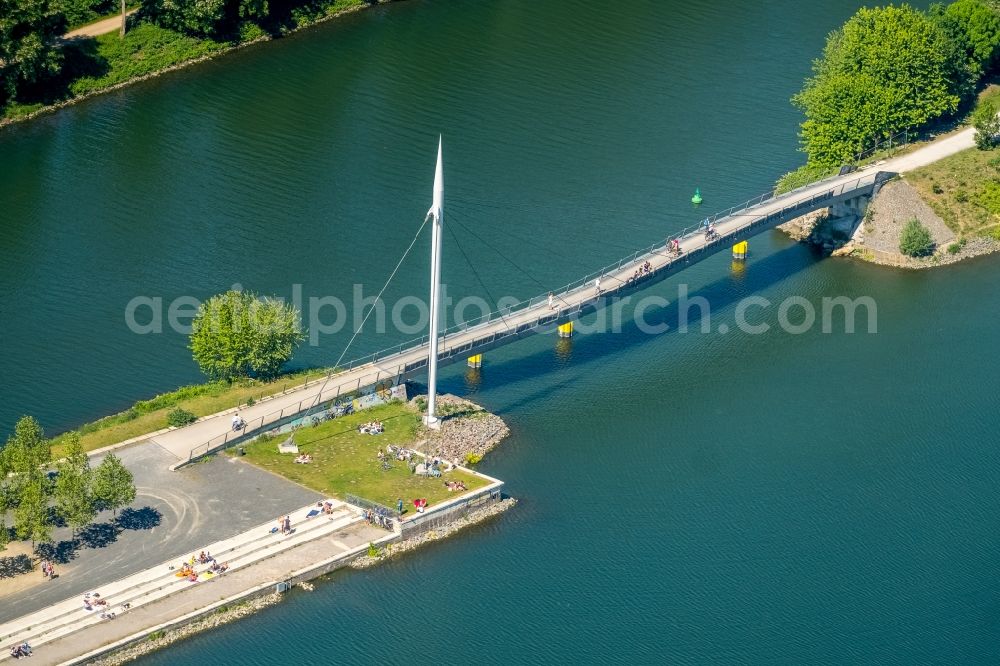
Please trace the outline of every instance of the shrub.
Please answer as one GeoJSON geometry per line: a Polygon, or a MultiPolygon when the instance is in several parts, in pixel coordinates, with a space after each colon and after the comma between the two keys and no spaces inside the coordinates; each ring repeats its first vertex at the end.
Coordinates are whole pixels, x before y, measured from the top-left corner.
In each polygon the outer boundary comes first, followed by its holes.
{"type": "Polygon", "coordinates": [[[944,193],[944,190],[940,184],[936,183],[935,182],[932,186],[932,192],[939,195],[944,193]]]}
{"type": "Polygon", "coordinates": [[[900,246],[900,251],[907,256],[916,257],[926,256],[932,253],[934,249],[934,244],[933,239],[928,229],[916,218],[912,218],[907,223],[901,235],[900,246]]]}
{"type": "Polygon", "coordinates": [[[975,198],[976,203],[993,215],[1000,214],[1000,182],[994,180],[990,180],[985,183],[982,188],[977,194],[975,198]]]}
{"type": "Polygon", "coordinates": [[[957,190],[954,195],[955,201],[959,203],[966,203],[968,200],[968,194],[963,190],[957,190]]]}
{"type": "Polygon", "coordinates": [[[780,177],[776,184],[775,193],[779,195],[809,184],[831,175],[835,172],[830,169],[831,168],[807,164],[780,177]]]}
{"type": "Polygon", "coordinates": [[[370,542],[368,546],[367,553],[368,557],[373,559],[377,558],[382,554],[379,548],[375,546],[373,542],[370,542]]]}
{"type": "Polygon", "coordinates": [[[947,248],[947,252],[950,254],[957,254],[961,250],[962,246],[960,243],[950,243],[947,248]]]}
{"type": "Polygon", "coordinates": [[[242,22],[239,27],[239,40],[242,42],[247,42],[267,36],[267,34],[263,28],[252,22],[242,22]]]}
{"type": "Polygon", "coordinates": [[[474,465],[478,463],[482,460],[483,456],[479,454],[471,453],[467,453],[464,458],[465,463],[469,465],[474,465]]]}
{"type": "Polygon", "coordinates": [[[183,426],[194,422],[197,418],[194,414],[182,408],[178,407],[167,413],[167,421],[170,426],[177,427],[183,426]]]}
{"type": "Polygon", "coordinates": [[[998,135],[1000,135],[1000,120],[997,116],[996,106],[991,101],[983,101],[978,106],[972,116],[972,123],[976,130],[975,139],[976,146],[981,150],[991,150],[996,144],[998,135]]]}

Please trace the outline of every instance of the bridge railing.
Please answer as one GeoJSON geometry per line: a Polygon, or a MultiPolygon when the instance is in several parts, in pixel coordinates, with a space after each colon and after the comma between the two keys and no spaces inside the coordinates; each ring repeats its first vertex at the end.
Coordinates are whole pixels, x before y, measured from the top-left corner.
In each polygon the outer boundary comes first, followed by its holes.
{"type": "Polygon", "coordinates": [[[306,413],[325,402],[338,400],[342,397],[347,397],[368,386],[375,385],[384,380],[396,378],[404,372],[404,367],[398,366],[391,370],[373,368],[372,372],[347,380],[329,382],[314,394],[263,415],[245,421],[241,428],[232,430],[212,438],[190,450],[188,460],[190,461],[216,451],[228,448],[257,435],[268,427],[280,425],[285,421],[301,414],[306,413]]]}
{"type": "MultiPolygon", "coordinates": [[[[824,181],[841,180],[839,175],[776,196],[771,191],[748,200],[742,204],[719,212],[666,237],[664,242],[651,245],[552,291],[555,297],[574,291],[592,284],[596,278],[616,274],[624,267],[637,262],[640,257],[661,256],[667,242],[675,239],[682,241],[703,231],[706,220],[715,223],[728,217],[738,216],[748,210],[771,201],[794,201],[799,204],[799,195],[806,190],[811,190],[824,181]]],[[[537,295],[519,302],[452,326],[443,331],[442,338],[446,340],[451,336],[510,317],[516,313],[548,301],[548,293],[537,295]]],[[[335,373],[353,369],[361,365],[391,358],[406,350],[430,342],[427,334],[355,359],[337,369],[335,373]]],[[[877,174],[867,174],[830,189],[830,196],[840,196],[845,192],[862,188],[874,182],[877,174]]],[[[806,202],[813,197],[805,197],[806,202]]]]}
{"type": "MultiPolygon", "coordinates": [[[[822,181],[776,196],[771,192],[766,193],[704,219],[666,237],[664,243],[655,243],[632,254],[552,291],[555,298],[592,285],[596,278],[610,276],[620,273],[623,267],[628,267],[652,256],[663,256],[667,242],[675,239],[682,241],[702,232],[706,220],[714,223],[729,217],[735,217],[767,202],[787,201],[794,205],[781,208],[783,215],[790,208],[810,203],[815,199],[837,197],[847,192],[864,188],[874,183],[879,174],[865,174],[827,190],[818,192],[809,197],[800,197],[803,191],[812,190],[822,181]]],[[[517,313],[547,302],[549,294],[541,294],[447,328],[442,334],[442,339],[447,341],[449,337],[510,317],[517,313]]],[[[352,369],[359,365],[393,357],[409,349],[427,344],[429,340],[427,334],[356,359],[348,364],[346,369],[352,369]]],[[[840,175],[825,180],[841,180],[840,175]]],[[[748,224],[735,229],[741,232],[748,224]]]]}
{"type": "MultiPolygon", "coordinates": [[[[814,190],[818,182],[778,196],[769,193],[749,200],[739,207],[733,207],[666,237],[664,242],[653,244],[572,282],[552,292],[557,302],[582,289],[591,288],[596,278],[610,278],[624,283],[618,286],[608,285],[603,291],[613,292],[626,282],[617,277],[623,270],[627,273],[651,258],[665,256],[667,243],[672,240],[684,241],[704,232],[705,220],[716,222],[743,215],[766,202],[788,202],[784,206],[765,215],[748,216],[745,223],[727,231],[695,252],[671,259],[667,266],[676,261],[688,261],[711,247],[727,242],[751,228],[773,218],[784,218],[800,209],[810,208],[817,203],[874,185],[882,173],[869,173],[806,197],[801,196],[804,190],[814,190]]],[[[332,371],[323,382],[322,390],[298,402],[249,421],[243,429],[219,435],[192,449],[188,455],[191,460],[216,450],[230,446],[251,433],[255,433],[288,417],[311,409],[328,400],[336,400],[342,395],[422,367],[422,363],[406,364],[404,356],[429,342],[429,336],[423,336],[356,358],[332,371]],[[373,368],[371,372],[350,380],[336,381],[336,377],[359,367],[377,363],[389,369],[373,368]]],[[[548,293],[538,295],[446,329],[441,336],[440,356],[449,357],[495,340],[502,335],[494,332],[477,338],[475,330],[548,302],[548,293]],[[461,343],[449,345],[449,339],[459,335],[464,338],[461,343]],[[471,331],[472,339],[466,338],[471,331]]],[[[516,332],[533,330],[580,311],[583,303],[577,303],[565,308],[541,309],[536,317],[517,323],[516,332]]],[[[842,180],[841,176],[825,180],[842,180]]]]}

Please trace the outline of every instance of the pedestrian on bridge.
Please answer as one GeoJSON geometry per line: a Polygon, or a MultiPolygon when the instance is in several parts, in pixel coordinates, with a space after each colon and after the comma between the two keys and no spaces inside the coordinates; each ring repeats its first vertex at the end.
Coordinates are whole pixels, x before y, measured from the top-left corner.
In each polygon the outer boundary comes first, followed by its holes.
{"type": "Polygon", "coordinates": [[[555,303],[554,294],[550,291],[548,295],[548,305],[549,309],[554,309],[555,307],[555,303]]]}
{"type": "Polygon", "coordinates": [[[601,282],[601,278],[599,275],[595,280],[594,285],[596,294],[599,295],[602,293],[601,282]]]}

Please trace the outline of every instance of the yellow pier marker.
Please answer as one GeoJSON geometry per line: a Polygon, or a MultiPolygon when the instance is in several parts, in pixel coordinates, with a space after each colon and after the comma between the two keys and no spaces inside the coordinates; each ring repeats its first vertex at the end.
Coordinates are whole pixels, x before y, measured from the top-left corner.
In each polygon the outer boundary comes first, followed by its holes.
{"type": "Polygon", "coordinates": [[[574,326],[573,322],[568,322],[558,326],[558,334],[560,338],[568,338],[572,336],[574,330],[574,326]]]}
{"type": "Polygon", "coordinates": [[[481,368],[482,364],[482,354],[479,354],[468,357],[467,361],[468,367],[476,369],[481,368]]]}
{"type": "Polygon", "coordinates": [[[738,243],[733,246],[733,259],[738,260],[745,260],[747,256],[748,252],[748,241],[743,241],[738,243]]]}

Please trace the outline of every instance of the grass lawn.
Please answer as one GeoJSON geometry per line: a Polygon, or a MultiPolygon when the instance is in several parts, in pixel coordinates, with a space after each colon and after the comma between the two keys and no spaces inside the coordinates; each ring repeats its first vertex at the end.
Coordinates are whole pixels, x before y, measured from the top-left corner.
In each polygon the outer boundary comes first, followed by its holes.
{"type": "MultiPolygon", "coordinates": [[[[245,404],[251,398],[258,400],[263,396],[275,394],[326,375],[329,370],[317,369],[287,375],[270,382],[250,382],[239,384],[230,384],[218,382],[186,387],[138,403],[131,409],[81,426],[77,431],[81,437],[81,444],[86,452],[159,430],[167,426],[167,413],[176,407],[180,407],[200,417],[219,412],[245,404]]],[[[62,435],[53,440],[53,455],[56,459],[63,454],[62,435]]]]}
{"type": "Polygon", "coordinates": [[[905,180],[915,187],[924,199],[954,232],[962,236],[982,235],[1000,239],[1000,149],[985,151],[971,148],[905,175],[905,180]]]}
{"type": "Polygon", "coordinates": [[[1000,107],[1000,85],[994,83],[989,85],[983,90],[982,90],[978,96],[978,103],[981,103],[985,101],[990,101],[1000,107]]]}
{"type": "Polygon", "coordinates": [[[111,86],[133,78],[161,70],[173,65],[230,47],[230,43],[194,38],[147,23],[141,23],[126,33],[124,40],[116,31],[95,37],[96,47],[92,52],[80,51],[90,60],[77,66],[86,74],[70,82],[69,89],[74,97],[111,86]]]}
{"type": "Polygon", "coordinates": [[[262,438],[246,446],[245,460],[326,495],[344,499],[346,494],[352,494],[395,509],[397,498],[402,498],[409,513],[413,511],[413,499],[426,498],[430,506],[456,495],[443,485],[448,480],[462,481],[469,491],[489,484],[484,478],[459,470],[445,473],[440,479],[413,475],[406,462],[391,460],[391,469],[383,472],[376,452],[389,444],[412,447],[421,427],[420,415],[403,403],[392,403],[295,431],[294,440],[301,453],[311,454],[313,462],[309,464],[293,463],[294,455],[278,453],[277,446],[287,437],[262,438]],[[383,422],[385,431],[382,435],[360,434],[357,429],[360,424],[374,420],[383,422]]]}

